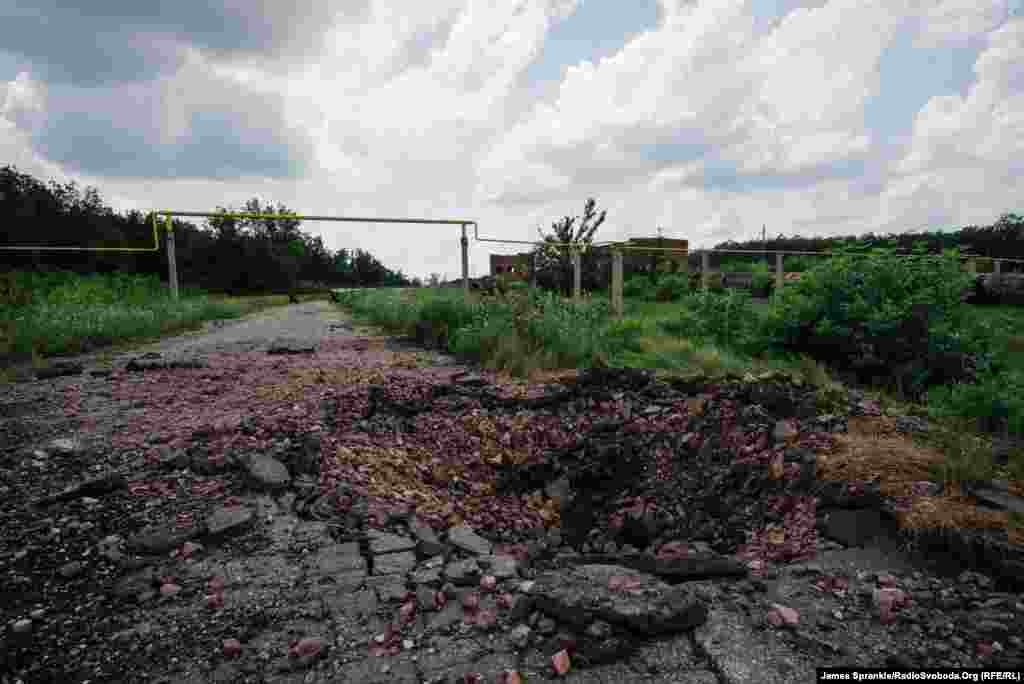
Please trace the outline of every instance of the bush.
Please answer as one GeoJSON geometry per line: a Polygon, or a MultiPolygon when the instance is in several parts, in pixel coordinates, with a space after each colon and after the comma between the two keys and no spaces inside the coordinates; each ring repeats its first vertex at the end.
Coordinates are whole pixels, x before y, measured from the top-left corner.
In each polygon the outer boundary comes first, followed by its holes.
{"type": "Polygon", "coordinates": [[[1024,435],[1024,377],[1019,373],[986,372],[973,384],[959,384],[933,387],[927,392],[926,403],[929,415],[937,420],[966,418],[975,421],[975,426],[979,431],[1024,435]]]}
{"type": "Polygon", "coordinates": [[[757,351],[759,314],[752,309],[750,293],[742,290],[731,290],[726,293],[715,292],[711,290],[699,290],[683,298],[680,317],[658,322],[659,327],[666,332],[701,343],[710,343],[753,354],[757,351]]]}
{"type": "Polygon", "coordinates": [[[651,283],[651,279],[645,275],[634,275],[625,280],[623,287],[623,296],[630,298],[647,298],[652,288],[651,283]]]}
{"type": "Polygon", "coordinates": [[[655,301],[662,302],[676,301],[687,295],[690,291],[690,284],[689,277],[683,274],[670,274],[662,277],[659,282],[655,291],[655,301]]]}
{"type": "Polygon", "coordinates": [[[962,334],[962,296],[971,279],[960,270],[955,250],[940,257],[902,261],[889,250],[877,248],[867,255],[858,255],[847,250],[806,272],[800,281],[786,288],[772,307],[761,332],[765,344],[776,349],[804,353],[856,376],[859,382],[868,383],[878,377],[894,378],[897,387],[910,397],[919,397],[929,386],[967,380],[987,361],[982,339],[962,334]]]}
{"type": "Polygon", "coordinates": [[[751,287],[754,292],[771,288],[775,280],[774,276],[769,270],[768,266],[764,262],[760,262],[754,266],[752,278],[751,287]]]}
{"type": "MultiPolygon", "coordinates": [[[[804,255],[784,255],[783,267],[785,272],[798,273],[809,271],[822,264],[827,257],[804,255]]],[[[772,257],[771,271],[774,272],[775,266],[775,254],[772,257]]]]}
{"type": "Polygon", "coordinates": [[[709,275],[708,282],[708,287],[711,291],[720,293],[725,291],[724,278],[722,272],[714,272],[709,275]]]}

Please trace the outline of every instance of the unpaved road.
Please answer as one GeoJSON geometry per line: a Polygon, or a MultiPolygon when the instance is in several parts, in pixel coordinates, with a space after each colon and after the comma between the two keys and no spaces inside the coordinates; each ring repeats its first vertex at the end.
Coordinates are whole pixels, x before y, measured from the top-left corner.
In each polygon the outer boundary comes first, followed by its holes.
{"type": "MultiPolygon", "coordinates": [[[[333,304],[312,302],[265,312],[125,352],[79,357],[86,373],[14,385],[0,401],[3,468],[0,484],[1,673],[5,682],[425,682],[542,680],[718,683],[812,681],[815,665],[1021,666],[1024,596],[979,575],[938,578],[886,544],[861,549],[820,539],[817,529],[844,527],[817,514],[806,492],[769,483],[755,465],[743,471],[724,463],[717,419],[740,416],[750,427],[774,423],[768,394],[754,402],[747,390],[715,386],[686,391],[628,375],[607,377],[603,385],[529,385],[458,365],[450,358],[358,333],[333,304]],[[801,557],[755,565],[736,555],[736,540],[769,520],[801,557]],[[584,490],[576,469],[609,495],[598,513],[580,508],[584,490]],[[533,469],[528,491],[512,491],[516,464],[549,462],[571,466],[533,469]],[[635,520],[648,531],[615,536],[609,521],[641,507],[635,520]],[[627,483],[595,472],[637,465],[627,483]],[[752,507],[769,491],[793,506],[752,507]],[[557,676],[553,657],[565,650],[571,669],[557,676]],[[582,529],[583,547],[564,545],[582,529]],[[662,561],[637,555],[647,545],[662,561]]],[[[858,500],[832,506],[849,519],[845,536],[857,537],[873,513],[858,500]]],[[[822,442],[812,410],[796,423],[804,450],[822,442]]],[[[786,449],[787,468],[801,457],[799,450],[786,449]]]]}

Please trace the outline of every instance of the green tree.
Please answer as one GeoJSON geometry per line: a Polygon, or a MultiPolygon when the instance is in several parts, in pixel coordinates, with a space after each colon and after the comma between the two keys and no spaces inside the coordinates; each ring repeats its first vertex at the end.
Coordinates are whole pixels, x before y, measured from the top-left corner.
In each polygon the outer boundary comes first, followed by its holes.
{"type": "Polygon", "coordinates": [[[581,252],[581,284],[584,289],[592,290],[598,287],[596,272],[597,258],[592,249],[593,239],[596,232],[606,219],[607,211],[596,212],[596,199],[590,198],[585,203],[583,216],[566,216],[551,225],[552,232],[545,235],[538,227],[538,232],[545,243],[550,243],[535,248],[538,282],[541,286],[559,290],[565,295],[572,294],[574,270],[571,251],[575,248],[581,252]]]}

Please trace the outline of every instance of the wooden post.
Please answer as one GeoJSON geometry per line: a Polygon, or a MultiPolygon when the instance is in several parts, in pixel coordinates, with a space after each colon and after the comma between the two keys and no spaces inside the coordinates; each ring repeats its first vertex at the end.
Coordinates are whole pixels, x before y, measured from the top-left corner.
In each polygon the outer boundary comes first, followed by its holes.
{"type": "Polygon", "coordinates": [[[621,250],[613,250],[612,275],[612,305],[614,313],[617,317],[622,317],[624,313],[623,288],[623,254],[621,250]]]}
{"type": "Polygon", "coordinates": [[[710,261],[708,252],[704,251],[701,255],[702,263],[702,268],[701,272],[702,280],[702,286],[705,290],[708,288],[710,276],[710,261]]]}
{"type": "Polygon", "coordinates": [[[468,296],[470,288],[469,287],[469,273],[468,250],[468,240],[466,230],[466,225],[462,223],[461,250],[463,287],[464,295],[468,296]]]}
{"type": "Polygon", "coordinates": [[[580,252],[578,246],[573,246],[572,249],[573,271],[574,271],[573,276],[574,281],[573,285],[574,297],[574,301],[578,303],[581,301],[581,263],[580,252]]]}
{"type": "Polygon", "coordinates": [[[776,289],[775,293],[777,296],[781,294],[784,283],[784,273],[783,266],[784,256],[782,252],[776,252],[776,289]]]}
{"type": "Polygon", "coordinates": [[[176,253],[175,240],[172,219],[172,215],[168,214],[166,218],[167,244],[167,250],[169,269],[169,281],[172,297],[175,301],[179,299],[179,287],[177,270],[176,265],[176,253]]]}

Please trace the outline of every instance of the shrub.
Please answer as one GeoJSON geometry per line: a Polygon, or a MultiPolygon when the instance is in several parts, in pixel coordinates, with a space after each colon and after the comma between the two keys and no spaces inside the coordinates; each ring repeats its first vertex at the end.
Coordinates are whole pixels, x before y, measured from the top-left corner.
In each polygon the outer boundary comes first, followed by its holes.
{"type": "Polygon", "coordinates": [[[980,339],[962,334],[962,294],[971,279],[960,271],[955,250],[940,257],[902,261],[886,249],[876,249],[867,255],[857,255],[848,250],[806,272],[800,281],[786,288],[772,307],[761,331],[764,343],[776,349],[806,353],[840,369],[854,373],[862,383],[879,376],[893,378],[906,395],[918,396],[929,386],[970,379],[979,364],[987,363],[980,339]]]}
{"type": "Polygon", "coordinates": [[[926,401],[928,413],[937,420],[966,418],[974,421],[977,430],[998,433],[1011,433],[1018,436],[1024,434],[1024,377],[1019,373],[1001,373],[993,371],[984,373],[975,384],[959,384],[933,387],[927,392],[926,401]]]}
{"type": "MultiPolygon", "coordinates": [[[[809,271],[822,264],[827,257],[804,255],[784,255],[783,269],[787,272],[801,272],[809,271]]],[[[772,257],[771,269],[774,273],[775,265],[774,254],[772,257]]]]}
{"type": "Polygon", "coordinates": [[[775,280],[774,276],[769,270],[767,264],[760,262],[754,266],[751,285],[753,291],[763,290],[771,288],[775,280]]]}
{"type": "Polygon", "coordinates": [[[631,298],[646,298],[651,288],[651,281],[649,277],[645,275],[634,275],[625,280],[623,287],[623,296],[631,298]]]}
{"type": "Polygon", "coordinates": [[[755,352],[758,341],[756,334],[759,315],[752,309],[750,293],[742,290],[733,290],[723,293],[707,290],[699,290],[683,298],[680,317],[658,322],[659,327],[666,332],[701,343],[711,343],[750,353],[755,352]]]}
{"type": "Polygon", "coordinates": [[[722,272],[714,272],[709,275],[708,282],[708,288],[712,291],[721,293],[725,291],[724,278],[722,272]]]}
{"type": "Polygon", "coordinates": [[[690,284],[689,277],[683,274],[671,274],[662,277],[655,291],[655,301],[662,302],[676,301],[687,295],[690,291],[690,284]]]}
{"type": "Polygon", "coordinates": [[[642,321],[634,319],[623,319],[619,320],[613,320],[607,324],[605,332],[609,352],[616,356],[622,353],[636,353],[644,350],[639,340],[645,335],[645,327],[642,321]]]}

